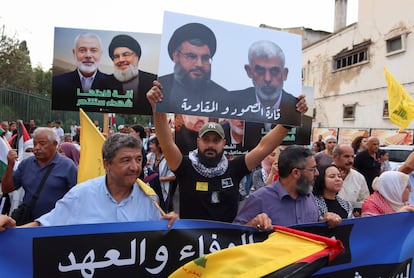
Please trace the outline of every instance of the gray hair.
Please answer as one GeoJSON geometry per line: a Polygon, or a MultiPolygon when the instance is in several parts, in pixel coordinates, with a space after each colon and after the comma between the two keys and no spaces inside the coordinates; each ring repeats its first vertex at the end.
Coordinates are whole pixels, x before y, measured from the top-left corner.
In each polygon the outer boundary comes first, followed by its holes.
{"type": "Polygon", "coordinates": [[[78,35],[77,35],[74,41],[74,47],[75,51],[77,48],[77,44],[80,38],[90,38],[97,39],[99,44],[100,50],[102,50],[102,41],[100,37],[97,34],[89,32],[84,32],[86,33],[82,33],[78,35]]]}
{"type": "Polygon", "coordinates": [[[342,145],[338,144],[333,148],[333,151],[332,151],[334,155],[338,155],[338,156],[342,154],[342,151],[341,146],[342,145]]]}
{"type": "Polygon", "coordinates": [[[107,138],[104,143],[102,147],[102,155],[103,159],[111,163],[116,154],[117,151],[122,148],[130,148],[142,150],[142,144],[140,140],[139,140],[135,137],[131,135],[123,133],[115,133],[107,138]]]}
{"type": "Polygon", "coordinates": [[[57,134],[54,129],[47,127],[39,127],[35,129],[32,136],[34,138],[40,134],[42,133],[46,133],[48,139],[51,143],[58,142],[58,138],[57,134]]]}
{"type": "Polygon", "coordinates": [[[302,169],[306,167],[307,158],[313,156],[313,152],[309,148],[302,146],[296,145],[292,145],[281,151],[279,156],[278,163],[279,173],[280,177],[285,178],[289,176],[291,172],[294,168],[302,169]]]}
{"type": "Polygon", "coordinates": [[[262,41],[257,41],[252,44],[249,49],[248,54],[248,60],[250,65],[252,65],[253,61],[253,57],[254,55],[258,57],[269,58],[277,57],[280,58],[283,68],[285,65],[285,56],[283,50],[276,44],[270,41],[266,40],[260,40],[262,41]]]}

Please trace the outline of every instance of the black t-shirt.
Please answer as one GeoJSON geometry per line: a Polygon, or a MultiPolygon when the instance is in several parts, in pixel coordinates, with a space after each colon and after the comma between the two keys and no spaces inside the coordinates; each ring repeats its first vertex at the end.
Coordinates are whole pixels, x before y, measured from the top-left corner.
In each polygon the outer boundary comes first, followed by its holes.
{"type": "Polygon", "coordinates": [[[194,169],[188,156],[184,156],[181,164],[175,172],[176,177],[179,185],[180,201],[180,218],[185,219],[200,219],[227,222],[232,222],[237,213],[239,198],[239,184],[242,178],[249,173],[245,161],[245,155],[240,155],[229,162],[228,168],[223,175],[211,178],[208,178],[201,175],[194,169]]]}
{"type": "Polygon", "coordinates": [[[369,154],[367,150],[366,150],[357,154],[355,158],[354,165],[354,166],[357,170],[359,172],[365,177],[367,184],[371,194],[375,191],[373,190],[372,186],[372,181],[373,181],[375,177],[379,176],[381,172],[381,164],[378,160],[378,157],[374,158],[369,154]]]}
{"type": "Polygon", "coordinates": [[[346,219],[348,218],[348,214],[346,210],[342,207],[336,199],[334,200],[332,200],[324,198],[325,202],[327,206],[328,212],[332,212],[338,214],[342,219],[346,219]]]}

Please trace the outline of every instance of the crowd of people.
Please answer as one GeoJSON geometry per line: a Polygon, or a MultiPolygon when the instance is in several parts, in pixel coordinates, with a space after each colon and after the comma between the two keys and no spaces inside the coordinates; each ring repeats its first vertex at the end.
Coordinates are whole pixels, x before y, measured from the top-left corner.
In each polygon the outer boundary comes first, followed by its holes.
{"type": "MultiPolygon", "coordinates": [[[[155,75],[150,77],[153,86],[148,89],[148,80],[141,79],[145,73],[137,70],[142,48],[132,37],[124,35],[114,37],[109,47],[109,54],[117,70],[111,78],[118,80],[120,93],[145,84],[138,92],[145,92],[145,111],[150,110],[154,120],[155,133],[140,125],[118,125],[118,132],[110,128],[102,148],[102,158],[105,174],[78,184],[77,173],[81,149],[78,127],[74,121],[70,127],[70,135],[66,136],[58,120],[45,127],[37,127],[32,119],[27,127],[33,141],[32,155],[25,159],[17,152],[12,139],[19,122],[3,121],[1,134],[11,142],[12,148],[7,155],[7,166],[1,181],[2,193],[6,194],[24,188],[22,203],[32,208],[32,219],[27,223],[21,223],[23,227],[136,221],[165,220],[169,228],[177,218],[211,220],[250,226],[260,230],[269,230],[275,225],[287,226],[322,221],[331,229],[343,223],[341,219],[406,211],[414,212],[414,206],[408,203],[411,188],[408,177],[414,169],[414,154],[410,155],[399,171],[389,171],[379,153],[379,139],[375,137],[361,138],[351,144],[338,144],[336,137],[331,135],[321,138],[311,146],[281,146],[291,127],[283,122],[301,117],[308,109],[304,94],[294,97],[283,90],[283,84],[289,74],[281,48],[268,40],[251,44],[245,69],[254,86],[234,93],[234,99],[251,98],[248,104],[257,102],[276,111],[282,109],[281,121],[275,124],[261,119],[255,125],[266,132],[248,152],[233,156],[225,156],[226,137],[233,144],[247,144],[247,139],[225,130],[221,124],[208,119],[191,121],[183,117],[189,124],[180,129],[180,137],[172,132],[166,112],[177,111],[167,105],[177,105],[176,99],[184,99],[190,94],[196,103],[209,100],[212,95],[222,96],[229,92],[211,80],[211,62],[216,50],[216,38],[207,27],[192,23],[176,29],[168,46],[169,55],[175,64],[174,73],[156,79],[155,75]],[[135,65],[135,73],[123,72],[130,65],[135,65]],[[149,186],[157,195],[150,194],[149,186]]],[[[85,78],[82,90],[87,91],[93,87],[98,78],[96,65],[86,71],[76,71],[55,78],[54,91],[60,91],[58,84],[67,85],[66,77],[77,77],[76,88],[81,86],[80,76],[85,78]]],[[[100,59],[102,49],[99,38],[92,34],[76,37],[74,51],[82,61],[83,48],[77,45],[91,40],[97,45],[96,60],[100,59]]],[[[15,220],[7,215],[0,215],[0,229],[17,226],[15,220]]],[[[95,121],[96,128],[102,132],[99,122],[95,121]]],[[[248,128],[242,121],[239,128],[248,128]]]]}
{"type": "MultiPolygon", "coordinates": [[[[77,187],[77,171],[81,147],[78,142],[73,140],[80,128],[73,122],[71,126],[71,134],[60,135],[61,124],[57,121],[54,127],[35,127],[28,125],[31,139],[25,143],[25,157],[19,155],[16,149],[11,149],[7,155],[7,167],[1,180],[2,194],[12,194],[22,189],[20,204],[32,205],[33,221],[21,225],[27,227],[38,226],[168,219],[168,227],[177,218],[213,220],[251,226],[261,230],[271,229],[273,225],[291,225],[324,221],[329,228],[339,225],[343,219],[414,210],[409,201],[410,192],[409,175],[414,168],[414,155],[410,155],[399,171],[390,171],[382,166],[378,137],[368,137],[364,149],[358,151],[350,144],[337,144],[335,136],[327,136],[323,141],[326,148],[317,152],[310,146],[280,146],[288,129],[278,124],[268,135],[264,136],[258,146],[246,154],[230,158],[225,155],[223,149],[225,138],[223,127],[219,123],[211,122],[204,123],[198,133],[194,150],[184,155],[174,141],[174,135],[169,126],[165,113],[154,112],[155,130],[138,125],[120,126],[118,132],[108,135],[102,150],[106,175],[81,183],[87,186],[77,187]],[[252,174],[251,185],[242,203],[240,194],[243,178],[252,174]],[[151,186],[157,194],[156,198],[146,195],[137,178],[151,186]],[[133,206],[142,206],[143,212],[133,212],[133,206]],[[40,193],[37,189],[41,180],[44,184],[40,193]]],[[[20,121],[12,122],[2,121],[1,136],[10,141],[20,121]]],[[[148,99],[153,106],[162,98],[161,83],[154,82],[155,86],[148,92],[148,99]]],[[[1,217],[3,228],[17,225],[7,214],[11,215],[12,209],[1,217]]],[[[304,101],[299,101],[298,110],[304,109],[304,101]]]]}

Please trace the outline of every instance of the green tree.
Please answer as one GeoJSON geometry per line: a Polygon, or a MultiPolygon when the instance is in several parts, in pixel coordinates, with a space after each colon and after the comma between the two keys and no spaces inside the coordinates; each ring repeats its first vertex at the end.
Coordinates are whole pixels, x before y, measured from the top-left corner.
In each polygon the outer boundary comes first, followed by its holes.
{"type": "Polygon", "coordinates": [[[43,95],[47,96],[51,96],[51,86],[53,73],[52,75],[52,69],[49,69],[49,70],[45,72],[40,66],[37,67],[33,69],[35,83],[37,87],[36,86],[36,91],[43,95]]]}
{"type": "Polygon", "coordinates": [[[21,88],[30,91],[36,90],[36,85],[30,60],[29,51],[25,40],[21,42],[18,39],[5,35],[5,28],[4,24],[0,31],[1,36],[0,39],[0,85],[4,86],[5,85],[17,88],[21,88]]]}

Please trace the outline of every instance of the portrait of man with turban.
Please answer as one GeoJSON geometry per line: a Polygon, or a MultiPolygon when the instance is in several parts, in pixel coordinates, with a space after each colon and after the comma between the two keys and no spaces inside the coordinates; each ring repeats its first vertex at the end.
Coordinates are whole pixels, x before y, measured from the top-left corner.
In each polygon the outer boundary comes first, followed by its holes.
{"type": "Polygon", "coordinates": [[[131,113],[145,115],[152,115],[152,109],[146,97],[146,93],[152,86],[152,82],[157,79],[156,75],[139,69],[139,62],[142,54],[141,47],[137,40],[130,36],[125,34],[121,34],[114,37],[111,41],[108,49],[110,57],[114,64],[114,73],[109,78],[109,83],[113,84],[117,84],[117,89],[120,95],[124,95],[128,92],[132,92],[132,107],[123,107],[123,113],[131,113]]]}
{"type": "Polygon", "coordinates": [[[163,102],[157,104],[157,110],[165,112],[182,112],[183,105],[195,107],[215,101],[221,98],[227,91],[226,89],[211,80],[211,71],[213,59],[216,49],[217,44],[216,37],[212,30],[204,24],[198,23],[188,23],[176,29],[172,35],[169,41],[167,50],[170,58],[174,63],[174,72],[160,77],[159,80],[162,85],[163,89],[164,98],[163,102]]]}

